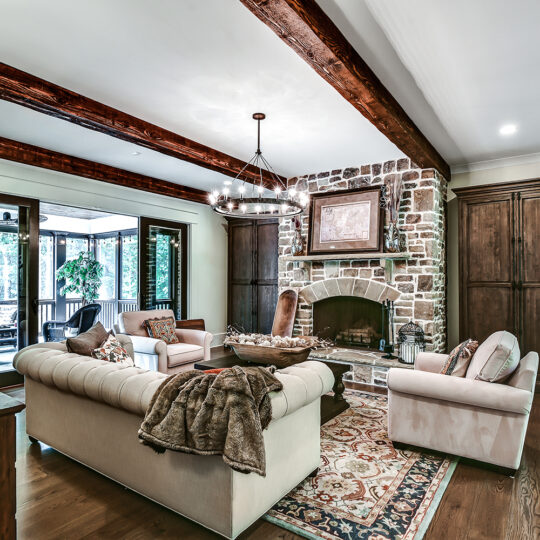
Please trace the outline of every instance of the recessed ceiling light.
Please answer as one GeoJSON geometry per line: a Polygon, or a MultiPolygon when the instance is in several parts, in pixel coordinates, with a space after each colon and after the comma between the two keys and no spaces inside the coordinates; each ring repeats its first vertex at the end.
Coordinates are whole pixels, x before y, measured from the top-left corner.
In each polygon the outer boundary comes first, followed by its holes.
{"type": "Polygon", "coordinates": [[[224,185],[232,185],[232,181],[228,180],[225,180],[224,183],[224,185]]]}
{"type": "Polygon", "coordinates": [[[517,131],[517,126],[514,124],[504,124],[499,130],[499,134],[502,135],[512,135],[516,133],[517,131]]]}
{"type": "Polygon", "coordinates": [[[137,156],[141,154],[141,152],[135,151],[133,151],[132,154],[133,156],[137,156]]]}

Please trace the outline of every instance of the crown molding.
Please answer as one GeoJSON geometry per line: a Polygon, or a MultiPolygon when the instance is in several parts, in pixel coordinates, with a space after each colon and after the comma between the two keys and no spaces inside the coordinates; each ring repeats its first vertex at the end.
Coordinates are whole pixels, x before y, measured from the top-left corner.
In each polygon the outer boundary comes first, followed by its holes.
{"type": "Polygon", "coordinates": [[[540,152],[534,153],[515,156],[475,162],[451,166],[451,174],[453,175],[470,172],[522,165],[534,163],[540,163],[540,152]]]}

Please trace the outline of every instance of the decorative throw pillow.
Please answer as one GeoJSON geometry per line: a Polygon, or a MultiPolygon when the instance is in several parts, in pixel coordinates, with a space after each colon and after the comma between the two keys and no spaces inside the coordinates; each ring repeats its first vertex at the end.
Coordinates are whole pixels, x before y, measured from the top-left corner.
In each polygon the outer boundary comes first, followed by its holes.
{"type": "Polygon", "coordinates": [[[497,331],[491,335],[479,346],[474,358],[469,367],[466,377],[487,382],[502,382],[508,378],[516,369],[520,360],[520,351],[518,341],[516,337],[507,331],[497,331]]]}
{"type": "Polygon", "coordinates": [[[467,371],[470,362],[478,347],[478,342],[471,339],[468,339],[461,343],[452,350],[440,373],[443,374],[459,377],[464,377],[467,371]]]}
{"type": "Polygon", "coordinates": [[[101,345],[107,338],[109,334],[100,322],[98,322],[86,332],[82,333],[75,337],[69,338],[66,341],[66,346],[69,352],[85,356],[92,356],[93,350],[101,345]]]}
{"type": "Polygon", "coordinates": [[[165,317],[160,319],[149,319],[144,321],[144,324],[150,337],[161,340],[168,344],[180,343],[175,331],[175,320],[171,317],[165,317]]]}
{"type": "Polygon", "coordinates": [[[109,334],[109,337],[104,341],[100,347],[94,349],[93,356],[97,359],[115,363],[121,363],[130,366],[134,366],[134,361],[129,355],[126,349],[123,347],[115,336],[109,334]]]}

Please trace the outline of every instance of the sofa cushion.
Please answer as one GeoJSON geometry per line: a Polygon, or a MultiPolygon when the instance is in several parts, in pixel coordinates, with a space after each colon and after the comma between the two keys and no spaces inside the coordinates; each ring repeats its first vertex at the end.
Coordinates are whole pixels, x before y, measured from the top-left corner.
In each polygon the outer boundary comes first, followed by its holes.
{"type": "Polygon", "coordinates": [[[145,320],[144,324],[147,330],[149,337],[156,339],[160,339],[168,344],[175,344],[180,342],[175,332],[175,319],[172,317],[164,317],[162,318],[154,318],[145,320]]]}
{"type": "Polygon", "coordinates": [[[460,377],[464,377],[466,374],[470,363],[478,347],[478,342],[469,338],[457,346],[452,350],[440,372],[442,374],[460,377]]]}
{"type": "Polygon", "coordinates": [[[519,364],[520,356],[520,351],[517,338],[507,331],[498,331],[489,336],[478,348],[468,368],[466,377],[470,379],[475,379],[490,382],[501,382],[507,379],[515,370],[519,364]]]}
{"type": "Polygon", "coordinates": [[[172,344],[167,345],[168,367],[173,367],[201,360],[204,358],[204,348],[198,345],[183,343],[172,344]]]}
{"type": "Polygon", "coordinates": [[[76,337],[68,338],[66,341],[66,347],[69,352],[85,356],[92,356],[94,350],[106,341],[109,335],[107,331],[99,321],[86,332],[80,334],[76,337]]]}
{"type": "Polygon", "coordinates": [[[116,337],[109,335],[106,341],[93,351],[93,357],[97,359],[115,363],[122,363],[130,366],[134,366],[134,362],[126,350],[121,344],[116,337]]]}

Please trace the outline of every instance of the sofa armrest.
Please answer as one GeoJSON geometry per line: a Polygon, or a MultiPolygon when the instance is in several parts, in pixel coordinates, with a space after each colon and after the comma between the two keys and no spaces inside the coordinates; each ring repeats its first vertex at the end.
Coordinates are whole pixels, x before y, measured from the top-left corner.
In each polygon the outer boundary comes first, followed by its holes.
{"type": "Polygon", "coordinates": [[[131,335],[128,337],[130,337],[133,347],[135,353],[150,354],[160,355],[161,354],[167,354],[166,343],[162,340],[148,337],[131,335]]]}
{"type": "Polygon", "coordinates": [[[520,414],[529,414],[531,407],[533,395],[531,392],[501,384],[439,374],[416,370],[407,370],[399,368],[391,368],[388,373],[387,381],[389,392],[398,392],[437,400],[464,404],[472,406],[520,414]]]}
{"type": "Polygon", "coordinates": [[[176,329],[175,331],[177,336],[181,342],[189,344],[197,345],[203,347],[204,351],[204,361],[210,360],[210,346],[214,335],[209,332],[204,331],[200,330],[188,329],[176,329]]]}
{"type": "Polygon", "coordinates": [[[272,406],[272,419],[274,420],[291,414],[302,407],[318,399],[323,395],[331,391],[334,384],[334,377],[330,368],[322,362],[314,361],[306,361],[301,363],[276,371],[275,375],[282,384],[284,388],[278,392],[272,392],[269,394],[272,406]]]}
{"type": "Polygon", "coordinates": [[[449,355],[430,352],[421,352],[417,355],[414,368],[421,371],[436,373],[440,373],[441,370],[449,355]]]}

